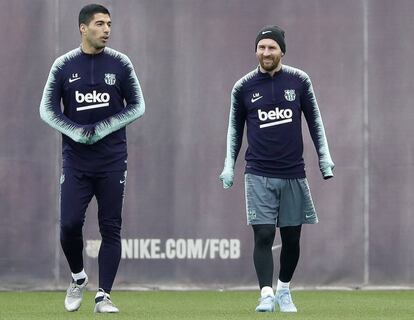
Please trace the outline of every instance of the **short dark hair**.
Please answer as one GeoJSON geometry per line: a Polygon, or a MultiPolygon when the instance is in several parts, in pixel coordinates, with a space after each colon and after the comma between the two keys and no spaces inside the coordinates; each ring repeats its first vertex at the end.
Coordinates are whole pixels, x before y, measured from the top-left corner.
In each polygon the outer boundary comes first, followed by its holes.
{"type": "Polygon", "coordinates": [[[88,25],[93,18],[96,13],[101,13],[106,14],[110,16],[110,14],[107,8],[101,5],[97,4],[90,4],[85,6],[84,6],[79,13],[79,26],[82,24],[88,25]]]}

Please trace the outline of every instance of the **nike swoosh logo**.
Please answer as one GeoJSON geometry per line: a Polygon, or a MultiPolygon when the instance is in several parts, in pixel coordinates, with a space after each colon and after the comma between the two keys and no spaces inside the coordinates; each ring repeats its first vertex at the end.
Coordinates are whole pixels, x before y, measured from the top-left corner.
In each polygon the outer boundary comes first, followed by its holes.
{"type": "Polygon", "coordinates": [[[125,183],[125,180],[121,180],[119,181],[120,183],[121,184],[125,183]]]}
{"type": "Polygon", "coordinates": [[[262,33],[263,35],[269,33],[273,32],[270,30],[266,31],[263,31],[262,33]]]}
{"type": "Polygon", "coordinates": [[[262,98],[264,97],[262,96],[260,96],[256,98],[252,98],[251,101],[253,103],[262,98]]]}
{"type": "Polygon", "coordinates": [[[281,243],[280,245],[271,246],[273,247],[271,248],[272,250],[273,251],[278,249],[282,247],[281,243]]]}
{"type": "Polygon", "coordinates": [[[305,216],[306,219],[312,218],[315,216],[312,214],[308,215],[307,213],[305,216]]]}
{"type": "Polygon", "coordinates": [[[81,77],[77,77],[79,78],[75,78],[71,79],[70,77],[69,82],[70,83],[71,83],[81,79],[81,77]]]}

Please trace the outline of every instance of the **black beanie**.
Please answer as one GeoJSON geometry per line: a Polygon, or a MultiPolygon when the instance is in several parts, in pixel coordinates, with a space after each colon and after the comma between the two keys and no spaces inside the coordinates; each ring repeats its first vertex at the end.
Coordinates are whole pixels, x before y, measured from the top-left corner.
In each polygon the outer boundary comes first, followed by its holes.
{"type": "Polygon", "coordinates": [[[257,51],[257,46],[259,41],[263,39],[271,39],[277,42],[280,47],[281,50],[284,54],[286,51],[285,36],[285,31],[279,27],[275,25],[273,26],[267,26],[261,29],[258,34],[256,38],[255,45],[255,51],[257,51]]]}

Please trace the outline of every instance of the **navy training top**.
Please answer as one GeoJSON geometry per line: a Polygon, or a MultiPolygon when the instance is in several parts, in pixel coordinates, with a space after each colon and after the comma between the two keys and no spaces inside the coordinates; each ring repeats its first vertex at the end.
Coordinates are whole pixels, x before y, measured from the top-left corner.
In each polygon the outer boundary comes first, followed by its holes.
{"type": "Polygon", "coordinates": [[[140,85],[131,62],[127,56],[115,50],[108,48],[97,54],[85,54],[81,48],[77,48],[56,59],[51,69],[44,90],[40,106],[40,116],[45,122],[62,133],[62,153],[63,167],[70,167],[80,170],[94,172],[125,170],[127,161],[126,125],[143,115],[145,111],[145,104],[140,85]]]}
{"type": "Polygon", "coordinates": [[[301,119],[302,112],[307,122],[311,136],[318,154],[321,169],[327,165],[333,164],[329,151],[322,120],[309,76],[303,71],[283,64],[281,70],[275,73],[273,77],[266,73],[262,73],[258,67],[237,81],[232,90],[228,132],[227,139],[226,166],[233,166],[236,160],[242,144],[244,126],[246,122],[248,147],[245,154],[246,164],[245,172],[267,177],[286,178],[302,178],[306,177],[303,156],[303,145],[301,119]]]}

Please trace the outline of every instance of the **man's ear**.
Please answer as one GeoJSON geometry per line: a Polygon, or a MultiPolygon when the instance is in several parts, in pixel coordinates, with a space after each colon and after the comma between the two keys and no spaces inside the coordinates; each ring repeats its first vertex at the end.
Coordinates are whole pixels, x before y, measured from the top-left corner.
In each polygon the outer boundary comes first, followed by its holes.
{"type": "Polygon", "coordinates": [[[86,32],[86,28],[87,28],[85,24],[81,24],[79,28],[80,29],[80,33],[83,34],[87,33],[86,32]]]}

